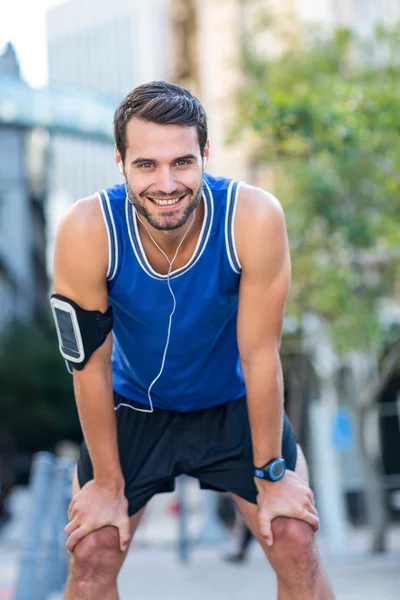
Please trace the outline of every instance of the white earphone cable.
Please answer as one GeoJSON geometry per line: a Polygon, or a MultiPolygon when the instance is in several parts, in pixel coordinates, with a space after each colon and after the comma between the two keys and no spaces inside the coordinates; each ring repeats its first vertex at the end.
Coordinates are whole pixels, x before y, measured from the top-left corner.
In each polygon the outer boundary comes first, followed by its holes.
{"type": "Polygon", "coordinates": [[[194,223],[196,215],[196,209],[194,212],[192,221],[182,238],[171,261],[166,254],[154,239],[144,222],[140,218],[135,208],[135,213],[137,218],[141,223],[147,232],[151,240],[158,249],[165,257],[169,265],[167,276],[167,282],[170,293],[173,299],[173,309],[169,316],[168,330],[166,343],[164,349],[160,371],[150,385],[148,389],[148,397],[150,409],[143,409],[132,406],[126,403],[119,403],[115,408],[116,411],[122,406],[124,406],[140,412],[149,413],[153,413],[154,411],[151,395],[151,391],[154,385],[162,375],[164,368],[169,345],[172,325],[172,319],[176,309],[176,298],[173,292],[170,281],[170,276],[173,264],[183,243],[192,227],[194,223]]]}

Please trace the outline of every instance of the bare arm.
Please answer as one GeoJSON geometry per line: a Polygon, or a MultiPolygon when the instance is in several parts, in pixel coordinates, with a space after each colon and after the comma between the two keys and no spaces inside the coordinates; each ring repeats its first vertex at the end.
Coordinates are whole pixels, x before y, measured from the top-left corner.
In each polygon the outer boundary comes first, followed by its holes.
{"type": "MultiPolygon", "coordinates": [[[[121,550],[125,549],[129,539],[129,527],[126,500],[124,494],[124,482],[119,459],[113,395],[111,360],[112,338],[110,333],[104,344],[95,351],[82,371],[74,371],[74,388],[80,422],[93,466],[94,480],[86,484],[73,498],[70,508],[70,522],[65,531],[69,536],[67,547],[71,552],[79,540],[92,531],[107,525],[114,525],[119,529],[121,550]]],[[[106,275],[108,263],[108,240],[99,203],[95,196],[76,203],[61,222],[57,235],[54,259],[54,277],[55,291],[71,299],[84,309],[106,311],[108,306],[106,275]]]]}
{"type": "MultiPolygon", "coordinates": [[[[284,217],[281,207],[274,197],[254,188],[245,187],[241,192],[238,204],[235,229],[239,259],[242,265],[242,272],[239,295],[238,328],[238,339],[241,362],[245,379],[253,448],[253,458],[255,466],[262,467],[272,459],[281,456],[283,411],[283,379],[279,354],[285,303],[290,283],[290,259],[284,217]]],[[[316,530],[319,524],[311,490],[295,473],[288,471],[283,479],[277,482],[256,479],[258,512],[262,534],[270,546],[273,542],[271,524],[274,518],[280,516],[296,518],[307,522],[316,530]]]]}
{"type": "Polygon", "coordinates": [[[283,380],[279,353],[281,338],[284,308],[290,281],[290,260],[284,218],[281,207],[273,197],[255,188],[246,188],[242,189],[237,212],[237,238],[239,257],[242,264],[242,272],[239,297],[238,332],[239,349],[246,386],[247,398],[253,445],[254,465],[261,467],[274,458],[281,456],[281,447],[283,412],[283,380]]]}
{"type": "MultiPolygon", "coordinates": [[[[108,260],[108,251],[107,236],[97,198],[93,197],[79,202],[67,213],[60,225],[56,241],[54,260],[54,282],[56,293],[68,296],[84,309],[106,311],[108,306],[106,275],[108,260]]],[[[119,486],[123,485],[122,476],[118,456],[111,370],[111,357],[112,339],[110,334],[104,344],[96,350],[82,371],[74,371],[74,388],[80,421],[93,465],[95,479],[119,486]]]]}

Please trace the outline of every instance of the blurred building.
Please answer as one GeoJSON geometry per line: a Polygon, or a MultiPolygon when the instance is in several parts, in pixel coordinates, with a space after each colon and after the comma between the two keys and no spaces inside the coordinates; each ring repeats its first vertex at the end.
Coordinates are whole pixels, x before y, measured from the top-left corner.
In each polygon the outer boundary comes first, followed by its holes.
{"type": "Polygon", "coordinates": [[[248,165],[243,144],[232,145],[227,143],[234,116],[234,97],[240,78],[240,61],[244,3],[238,0],[169,0],[171,21],[172,37],[171,42],[172,46],[170,76],[173,81],[188,87],[195,92],[203,103],[207,112],[211,145],[211,154],[207,168],[213,173],[241,179],[248,179],[248,165]]]}
{"type": "Polygon", "coordinates": [[[40,90],[31,88],[20,78],[18,62],[13,47],[9,44],[0,56],[0,306],[0,331],[14,320],[28,320],[48,316],[48,284],[46,250],[51,254],[48,238],[47,217],[48,181],[54,171],[50,168],[49,143],[50,133],[56,135],[74,136],[79,140],[93,139],[97,145],[113,148],[112,120],[114,111],[114,103],[90,93],[80,93],[70,87],[50,86],[40,90]]]}
{"type": "MultiPolygon", "coordinates": [[[[87,91],[108,99],[117,107],[121,99],[138,84],[154,79],[167,78],[166,34],[168,25],[165,0],[113,0],[71,0],[49,10],[47,14],[47,30],[49,73],[49,84],[71,86],[80,91],[87,91]]],[[[115,166],[113,144],[57,136],[53,136],[51,144],[52,166],[50,177],[50,193],[51,207],[56,210],[55,221],[64,209],[78,199],[114,183],[121,178],[115,166]]]]}
{"type": "MultiPolygon", "coordinates": [[[[47,282],[45,260],[45,236],[43,206],[40,185],[32,159],[40,160],[44,146],[39,141],[40,135],[18,126],[12,122],[14,106],[4,100],[0,107],[1,114],[0,125],[0,331],[16,319],[28,319],[43,314],[47,282]]],[[[0,80],[7,84],[17,80],[23,85],[19,76],[19,66],[13,46],[9,43],[0,57],[0,80]]]]}

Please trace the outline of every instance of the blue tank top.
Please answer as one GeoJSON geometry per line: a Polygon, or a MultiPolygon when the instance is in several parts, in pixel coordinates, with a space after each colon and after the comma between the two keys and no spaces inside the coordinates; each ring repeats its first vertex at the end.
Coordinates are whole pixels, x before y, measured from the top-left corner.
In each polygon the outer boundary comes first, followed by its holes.
{"type": "MultiPolygon", "coordinates": [[[[172,320],[169,342],[161,375],[150,390],[154,407],[185,412],[203,409],[236,400],[246,393],[239,358],[236,329],[237,325],[238,293],[241,268],[234,244],[234,219],[240,182],[206,174],[203,181],[204,219],[196,248],[190,261],[184,266],[171,272],[170,283],[176,299],[176,308],[172,320]]],[[[108,234],[109,248],[109,261],[107,277],[109,301],[114,313],[112,368],[114,390],[127,399],[149,406],[148,393],[149,387],[160,371],[168,334],[169,318],[173,308],[173,299],[169,290],[167,275],[156,273],[148,262],[141,243],[134,209],[127,198],[124,183],[102,191],[98,194],[108,234]]]]}

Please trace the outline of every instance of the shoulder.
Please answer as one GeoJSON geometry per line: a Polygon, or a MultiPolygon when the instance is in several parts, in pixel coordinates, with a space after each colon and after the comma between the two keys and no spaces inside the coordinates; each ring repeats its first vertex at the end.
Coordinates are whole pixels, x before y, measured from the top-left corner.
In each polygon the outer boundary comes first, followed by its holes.
{"type": "Polygon", "coordinates": [[[235,232],[236,248],[241,263],[244,267],[247,259],[253,260],[257,256],[274,257],[277,252],[287,252],[287,240],[284,213],[281,205],[277,198],[272,194],[259,188],[243,183],[240,187],[236,209],[235,232]]]}
{"type": "Polygon", "coordinates": [[[238,224],[252,225],[254,227],[259,227],[260,219],[263,227],[267,226],[273,228],[278,222],[284,223],[284,215],[282,207],[277,198],[272,194],[257,187],[242,183],[239,191],[237,205],[237,218],[238,224]]]}
{"type": "Polygon", "coordinates": [[[69,209],[60,221],[57,232],[54,254],[54,275],[56,283],[60,273],[69,271],[74,274],[77,279],[81,276],[83,280],[93,274],[97,274],[105,279],[108,266],[108,239],[103,217],[97,194],[78,201],[69,209]]]}
{"type": "Polygon", "coordinates": [[[105,235],[104,221],[98,196],[99,195],[96,194],[79,200],[71,206],[62,218],[59,224],[58,229],[57,237],[67,237],[72,238],[77,242],[80,240],[89,242],[93,242],[97,237],[101,238],[105,235]]]}

